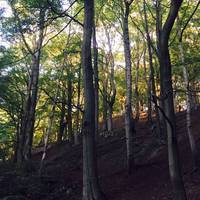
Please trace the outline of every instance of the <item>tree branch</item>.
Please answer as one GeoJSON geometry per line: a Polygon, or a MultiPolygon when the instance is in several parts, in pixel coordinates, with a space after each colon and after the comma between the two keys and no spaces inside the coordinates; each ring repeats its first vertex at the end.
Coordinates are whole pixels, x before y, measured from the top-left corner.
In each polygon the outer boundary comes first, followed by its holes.
{"type": "Polygon", "coordinates": [[[67,11],[68,11],[71,6],[72,8],[72,5],[78,0],[76,0],[73,2],[72,3],[69,7],[68,9],[63,12],[59,13],[53,6],[49,0],[47,0],[48,3],[51,9],[54,13],[58,15],[56,18],[61,17],[68,17],[69,18],[80,25],[81,26],[83,27],[83,22],[82,24],[79,20],[75,19],[75,16],[72,16],[67,13],[67,11]]]}
{"type": "Polygon", "coordinates": [[[182,40],[183,33],[190,21],[194,15],[198,8],[200,4],[200,0],[199,0],[195,8],[190,16],[186,22],[184,26],[181,31],[181,33],[179,37],[179,42],[183,41],[182,40]]]}

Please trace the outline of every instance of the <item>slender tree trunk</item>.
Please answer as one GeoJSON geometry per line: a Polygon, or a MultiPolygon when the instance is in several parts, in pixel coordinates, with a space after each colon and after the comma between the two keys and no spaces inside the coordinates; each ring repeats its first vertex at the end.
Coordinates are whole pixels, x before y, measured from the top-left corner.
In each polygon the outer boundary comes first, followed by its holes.
{"type": "Polygon", "coordinates": [[[46,157],[48,145],[49,137],[50,137],[53,124],[54,117],[56,105],[54,102],[52,108],[50,115],[49,113],[48,124],[48,125],[44,138],[44,145],[43,152],[40,164],[39,173],[40,177],[42,174],[43,169],[44,165],[44,162],[46,157]]]}
{"type": "Polygon", "coordinates": [[[178,95],[177,92],[178,94],[177,89],[177,85],[178,79],[177,81],[177,76],[176,75],[174,76],[173,87],[174,88],[173,91],[174,105],[175,114],[177,112],[177,108],[179,104],[178,97],[177,99],[178,95]]]}
{"type": "Polygon", "coordinates": [[[98,48],[96,38],[96,29],[95,24],[94,22],[93,33],[93,46],[94,62],[94,81],[95,97],[95,131],[96,135],[98,134],[99,118],[99,86],[98,82],[99,77],[98,72],[98,48]]]}
{"type": "MultiPolygon", "coordinates": [[[[56,90],[56,92],[54,98],[53,103],[50,114],[49,114],[47,130],[45,131],[44,140],[44,145],[43,152],[40,164],[39,173],[40,177],[42,174],[43,169],[44,165],[44,162],[46,157],[48,145],[49,140],[51,133],[54,120],[55,111],[56,107],[57,98],[59,93],[59,85],[60,77],[58,83],[56,90]]],[[[62,71],[61,74],[62,76],[62,71]]]]}
{"type": "Polygon", "coordinates": [[[16,127],[16,141],[14,147],[14,153],[13,162],[16,163],[17,161],[17,155],[19,148],[19,140],[20,126],[20,120],[18,117],[18,121],[16,127]]]}
{"type": "MultiPolygon", "coordinates": [[[[53,99],[52,106],[50,114],[49,112],[48,123],[47,130],[45,131],[44,140],[44,145],[43,152],[40,164],[39,173],[40,177],[42,175],[42,171],[44,166],[44,160],[45,162],[47,152],[48,144],[51,133],[54,120],[54,118],[57,102],[58,97],[60,88],[59,86],[61,79],[63,75],[64,66],[66,65],[63,64],[60,70],[60,72],[56,88],[55,95],[53,99]]],[[[65,95],[62,96],[65,97],[65,95]]]]}
{"type": "Polygon", "coordinates": [[[148,22],[146,10],[146,1],[144,0],[143,3],[144,12],[145,28],[146,36],[147,40],[147,44],[149,59],[149,69],[150,67],[149,74],[148,89],[149,97],[147,98],[150,98],[148,106],[148,121],[152,123],[152,109],[151,98],[152,88],[154,80],[154,72],[152,59],[151,44],[151,39],[149,33],[148,22]]]}
{"type": "Polygon", "coordinates": [[[80,104],[81,88],[81,67],[79,68],[78,79],[78,92],[77,96],[78,94],[77,101],[77,107],[76,122],[76,132],[74,136],[74,141],[75,145],[78,145],[80,141],[79,140],[79,136],[81,131],[80,128],[81,130],[80,125],[81,123],[80,122],[81,118],[80,120],[80,104]]]}
{"type": "MultiPolygon", "coordinates": [[[[191,114],[192,112],[192,111],[197,109],[197,102],[198,102],[197,98],[197,94],[195,92],[191,92],[191,114]]],[[[191,84],[191,89],[196,90],[195,80],[194,82],[191,82],[190,86],[191,84]]]]}
{"type": "MultiPolygon", "coordinates": [[[[140,62],[139,53],[136,54],[138,54],[137,57],[136,68],[135,83],[135,89],[134,93],[135,97],[135,104],[136,114],[135,121],[138,121],[140,116],[140,109],[139,94],[138,88],[139,74],[139,66],[140,62]]],[[[139,51],[139,48],[137,48],[137,51],[139,51]]]]}
{"type": "MultiPolygon", "coordinates": [[[[148,119],[152,124],[152,103],[151,105],[152,92],[155,96],[156,94],[155,81],[154,74],[153,59],[151,45],[151,40],[149,32],[148,22],[146,10],[146,2],[145,0],[143,1],[144,15],[145,23],[145,27],[147,42],[148,51],[149,59],[149,65],[150,69],[149,82],[148,84],[149,88],[148,87],[149,93],[149,97],[150,99],[148,107],[150,109],[148,113],[148,119]]],[[[157,135],[161,141],[161,129],[160,114],[157,106],[155,106],[156,120],[156,125],[157,135]]]]}
{"type": "Polygon", "coordinates": [[[106,84],[107,80],[103,80],[103,120],[102,129],[103,131],[107,131],[108,130],[107,121],[107,112],[108,108],[107,101],[107,92],[106,90],[107,86],[107,82],[106,84]]]}
{"type": "Polygon", "coordinates": [[[168,151],[169,171],[170,177],[173,189],[174,195],[175,200],[187,200],[181,173],[181,167],[179,157],[178,147],[176,135],[176,127],[174,107],[173,94],[171,68],[171,64],[168,46],[168,42],[171,30],[173,26],[175,20],[178,14],[179,9],[183,1],[171,0],[170,11],[163,28],[161,34],[160,47],[160,56],[161,66],[160,75],[163,88],[162,93],[164,101],[164,111],[166,115],[165,119],[167,125],[168,147],[168,151]]]}
{"type": "Polygon", "coordinates": [[[125,6],[125,13],[123,23],[123,30],[124,50],[125,57],[126,75],[126,96],[125,115],[125,123],[126,137],[127,157],[127,164],[128,172],[131,173],[134,165],[133,142],[133,136],[135,132],[134,121],[133,122],[132,111],[132,75],[131,70],[132,72],[131,65],[131,56],[130,47],[129,34],[128,21],[130,5],[132,2],[132,0],[129,4],[129,2],[125,0],[124,2],[125,6]]]}
{"type": "Polygon", "coordinates": [[[83,70],[84,92],[84,105],[85,107],[84,111],[83,132],[83,200],[105,200],[103,193],[101,191],[98,179],[97,162],[96,152],[95,145],[95,101],[93,81],[93,71],[92,67],[91,48],[91,41],[92,33],[94,22],[93,23],[94,17],[94,0],[84,0],[84,31],[82,49],[82,64],[83,70]]]}
{"type": "Polygon", "coordinates": [[[28,161],[29,160],[31,159],[31,153],[33,138],[35,119],[35,112],[37,101],[38,89],[39,69],[40,65],[41,49],[44,37],[44,26],[45,10],[41,8],[40,12],[39,27],[39,35],[34,52],[31,52],[32,56],[32,63],[30,77],[27,96],[24,105],[22,123],[20,132],[19,137],[20,143],[19,141],[18,159],[18,165],[21,165],[24,160],[28,161]]]}
{"type": "MultiPolygon", "coordinates": [[[[187,107],[186,114],[186,120],[187,132],[189,140],[191,150],[192,154],[193,162],[194,169],[195,169],[199,168],[198,163],[199,161],[198,157],[198,153],[195,141],[194,136],[192,132],[192,128],[191,113],[191,106],[192,108],[191,101],[191,95],[189,85],[189,75],[187,67],[185,63],[184,51],[183,48],[182,39],[180,39],[179,42],[179,48],[181,61],[183,65],[183,69],[184,85],[186,92],[186,103],[187,107]]],[[[180,36],[180,32],[179,30],[179,34],[180,36]]]]}
{"type": "MultiPolygon", "coordinates": [[[[151,68],[149,71],[149,79],[147,79],[146,64],[146,48],[145,46],[144,53],[143,61],[144,69],[144,79],[146,83],[147,87],[147,101],[148,109],[147,114],[148,122],[152,123],[151,124],[153,123],[152,114],[152,104],[151,100],[152,102],[151,96],[152,98],[152,93],[153,91],[151,89],[151,84],[153,84],[153,81],[150,80],[151,72],[151,68]]],[[[154,83],[154,88],[155,86],[155,81],[154,83]]],[[[156,93],[156,88],[154,92],[156,93]]],[[[156,113],[157,118],[158,118],[158,116],[156,113]]],[[[158,120],[160,119],[158,119],[156,119],[158,120]]],[[[150,60],[149,61],[150,63],[150,60]]]]}
{"type": "Polygon", "coordinates": [[[112,51],[112,46],[110,36],[108,29],[107,30],[105,23],[104,25],[105,31],[108,43],[109,51],[107,58],[108,67],[109,65],[110,67],[110,89],[111,91],[109,96],[107,93],[108,112],[108,130],[111,134],[113,130],[113,112],[113,107],[115,102],[116,92],[116,87],[114,73],[114,65],[115,67],[114,57],[112,51]]]}
{"type": "Polygon", "coordinates": [[[72,85],[71,74],[70,76],[71,72],[69,72],[70,74],[68,75],[67,86],[67,97],[68,95],[67,100],[67,118],[68,134],[68,138],[70,143],[73,144],[74,140],[73,136],[72,123],[72,85]]]}
{"type": "Polygon", "coordinates": [[[61,143],[63,139],[64,131],[66,127],[65,114],[66,116],[66,98],[65,91],[62,91],[62,102],[61,107],[60,120],[59,129],[57,137],[57,143],[61,143]]]}
{"type": "MultiPolygon", "coordinates": [[[[162,17],[161,0],[156,0],[156,40],[157,44],[158,58],[159,66],[160,66],[162,61],[160,56],[161,46],[160,41],[161,43],[161,39],[162,23],[162,17]]],[[[167,127],[166,126],[166,122],[161,112],[159,112],[161,128],[161,132],[164,139],[165,138],[167,134],[166,131],[167,127]]],[[[162,91],[164,91],[163,88],[163,82],[161,80],[163,79],[162,74],[164,73],[160,73],[160,96],[163,96],[162,91]]],[[[159,105],[164,111],[164,102],[162,98],[159,101],[159,105]]],[[[163,69],[160,67],[160,71],[163,69]]]]}
{"type": "MultiPolygon", "coordinates": [[[[23,152],[24,144],[25,136],[25,132],[23,130],[24,123],[21,123],[19,135],[19,140],[18,144],[19,144],[17,151],[17,165],[20,167],[24,160],[23,152]]],[[[22,121],[24,121],[24,117],[23,115],[22,121]]]]}
{"type": "Polygon", "coordinates": [[[31,159],[31,153],[33,138],[34,127],[35,121],[35,111],[37,102],[38,86],[39,71],[40,59],[40,50],[38,50],[38,51],[33,58],[33,66],[31,70],[30,91],[30,93],[27,100],[26,111],[23,134],[25,135],[24,147],[23,154],[24,159],[27,161],[31,159]]]}
{"type": "Polygon", "coordinates": [[[113,112],[113,105],[108,104],[108,131],[111,133],[113,130],[113,116],[112,118],[113,112]]]}
{"type": "MultiPolygon", "coordinates": [[[[151,84],[149,84],[150,78],[148,80],[147,76],[146,61],[146,47],[145,45],[143,60],[144,71],[144,75],[143,76],[147,86],[147,103],[148,109],[147,114],[148,122],[152,123],[152,111],[151,96],[151,84]]],[[[150,71],[149,73],[151,73],[150,71]]]]}

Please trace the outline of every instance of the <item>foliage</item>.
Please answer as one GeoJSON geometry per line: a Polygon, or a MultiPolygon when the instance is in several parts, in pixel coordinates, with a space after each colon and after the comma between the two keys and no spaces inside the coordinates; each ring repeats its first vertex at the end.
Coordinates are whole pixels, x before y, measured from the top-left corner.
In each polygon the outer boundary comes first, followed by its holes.
{"type": "MultiPolygon", "coordinates": [[[[1,6],[0,11],[1,20],[0,25],[1,37],[7,41],[8,47],[0,46],[0,151],[1,156],[10,157],[15,146],[17,128],[22,119],[22,112],[28,88],[28,81],[30,77],[29,71],[32,62],[30,52],[27,51],[27,46],[23,40],[23,36],[32,51],[35,51],[35,44],[40,26],[40,10],[45,16],[45,21],[44,25],[45,35],[44,43],[41,49],[40,71],[39,84],[39,96],[37,102],[34,141],[35,146],[44,143],[44,135],[48,126],[48,119],[51,113],[53,101],[56,94],[56,89],[59,88],[51,136],[50,141],[55,142],[60,124],[60,118],[63,90],[66,94],[68,80],[72,80],[72,118],[74,126],[73,131],[77,132],[76,123],[81,124],[81,122],[77,122],[77,113],[80,111],[82,118],[83,100],[83,81],[81,76],[79,80],[81,61],[82,26],[83,20],[83,0],[78,1],[71,6],[72,1],[46,0],[8,0],[8,4],[12,9],[12,14],[8,17],[3,16],[1,6]],[[77,108],[78,98],[79,81],[80,81],[80,108],[77,108]]],[[[105,27],[110,34],[115,64],[115,74],[114,76],[117,87],[117,92],[114,107],[114,115],[124,112],[123,107],[125,100],[126,87],[125,80],[124,57],[123,41],[122,37],[123,25],[124,4],[122,0],[98,0],[95,5],[95,18],[99,56],[98,64],[99,76],[99,87],[102,92],[103,86],[103,81],[107,79],[110,75],[110,66],[103,62],[108,54],[108,43],[105,34],[105,27]]],[[[146,38],[145,33],[144,8],[143,1],[134,1],[130,11],[129,28],[131,45],[133,85],[135,86],[136,66],[137,61],[139,62],[138,81],[139,100],[141,104],[148,105],[148,83],[145,79],[149,79],[149,58],[147,54],[146,38]],[[144,69],[144,59],[146,62],[146,69],[144,69]],[[144,53],[146,48],[146,56],[144,53]]],[[[199,48],[200,50],[199,35],[199,19],[200,15],[197,11],[184,31],[183,38],[183,43],[185,59],[188,68],[190,81],[190,87],[199,90],[200,69],[199,48]]],[[[177,90],[183,90],[183,65],[180,60],[177,31],[178,23],[176,23],[170,38],[170,52],[172,64],[173,82],[177,90]]],[[[151,41],[157,93],[159,93],[159,70],[156,52],[157,45],[156,34],[156,8],[152,1],[146,1],[147,14],[149,30],[151,41]]],[[[196,6],[196,1],[185,1],[181,8],[179,16],[182,28],[196,6]]],[[[163,1],[161,7],[163,22],[167,17],[169,1],[163,1]]],[[[99,106],[100,118],[102,118],[103,112],[103,95],[99,91],[100,99],[99,106]]],[[[185,92],[178,92],[178,98],[182,104],[185,100],[185,92]]],[[[111,94],[111,88],[108,83],[107,92],[111,94]]],[[[133,98],[133,105],[135,104],[136,98],[133,98]]],[[[68,138],[66,130],[64,138],[68,138]]],[[[133,96],[135,91],[133,86],[133,96]]]]}

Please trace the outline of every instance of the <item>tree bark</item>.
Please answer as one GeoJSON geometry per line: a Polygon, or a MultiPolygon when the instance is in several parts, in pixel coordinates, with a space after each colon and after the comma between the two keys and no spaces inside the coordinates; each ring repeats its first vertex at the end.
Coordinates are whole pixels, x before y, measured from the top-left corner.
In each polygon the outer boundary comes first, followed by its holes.
{"type": "MultiPolygon", "coordinates": [[[[160,66],[162,61],[161,60],[160,54],[161,48],[161,37],[162,25],[161,2],[160,0],[156,0],[156,6],[155,4],[156,10],[156,36],[157,50],[158,54],[157,54],[159,65],[160,66]]],[[[165,138],[167,134],[166,131],[167,127],[166,126],[166,122],[161,112],[159,112],[160,120],[161,129],[162,137],[165,138]]],[[[160,91],[160,96],[163,96],[162,91],[164,91],[163,88],[163,82],[161,80],[162,78],[163,80],[162,75],[163,73],[160,72],[160,91]]],[[[164,111],[164,102],[162,98],[159,101],[159,105],[164,111]]],[[[160,67],[160,70],[161,72],[162,68],[160,67]]]]}
{"type": "MultiPolygon", "coordinates": [[[[27,95],[24,105],[22,123],[20,132],[19,137],[19,144],[17,160],[18,165],[21,165],[24,160],[29,161],[31,158],[31,153],[33,138],[35,119],[35,112],[37,101],[38,89],[39,69],[40,65],[41,49],[44,37],[44,24],[45,12],[46,10],[41,8],[40,10],[39,27],[39,36],[35,47],[33,53],[30,49],[30,48],[25,41],[25,45],[26,45],[28,50],[32,56],[32,63],[29,82],[28,88],[27,95]]],[[[26,40],[23,37],[24,41],[26,40]]]]}
{"type": "Polygon", "coordinates": [[[99,85],[98,80],[99,82],[98,67],[98,48],[96,38],[96,29],[95,24],[94,22],[93,31],[93,46],[94,62],[94,81],[95,97],[95,131],[96,135],[98,134],[99,120],[99,85]]]}
{"type": "Polygon", "coordinates": [[[102,81],[102,102],[103,106],[102,104],[103,108],[102,106],[103,113],[101,114],[103,114],[102,118],[103,116],[102,123],[102,130],[103,132],[107,132],[108,130],[107,118],[108,116],[108,106],[107,102],[108,102],[107,92],[108,84],[107,72],[106,65],[107,67],[106,59],[103,57],[105,56],[102,56],[102,60],[103,66],[102,64],[102,69],[105,73],[105,76],[102,81]],[[105,62],[106,64],[104,64],[104,58],[105,60],[105,62]]]}
{"type": "Polygon", "coordinates": [[[170,9],[168,16],[164,25],[161,33],[160,44],[160,61],[161,67],[160,74],[162,85],[162,97],[160,97],[164,99],[164,109],[166,116],[165,120],[167,125],[168,147],[168,151],[169,171],[170,177],[173,189],[174,195],[175,200],[187,200],[181,173],[181,167],[179,157],[178,147],[176,135],[176,127],[174,107],[173,96],[172,80],[171,69],[171,64],[169,51],[168,44],[170,33],[182,2],[181,0],[171,0],[170,9]]]}
{"type": "MultiPolygon", "coordinates": [[[[192,154],[193,162],[194,169],[198,169],[199,168],[198,164],[199,165],[198,153],[196,145],[194,136],[192,132],[192,128],[191,113],[191,107],[192,109],[191,100],[191,94],[189,86],[189,75],[187,67],[185,63],[184,51],[182,42],[182,38],[180,38],[179,39],[179,45],[180,57],[183,67],[184,86],[186,93],[186,103],[187,107],[186,112],[186,119],[187,133],[189,140],[191,150],[192,154]]],[[[178,33],[179,37],[181,37],[181,32],[179,31],[178,33]]],[[[180,30],[182,29],[178,29],[180,30]]]]}
{"type": "Polygon", "coordinates": [[[112,118],[113,112],[113,105],[108,104],[108,124],[107,122],[108,126],[108,130],[111,135],[112,135],[113,127],[113,116],[112,118]]]}
{"type": "Polygon", "coordinates": [[[72,126],[72,85],[71,70],[68,70],[68,74],[67,87],[67,118],[68,134],[68,138],[70,143],[73,144],[74,140],[72,126]]]}
{"type": "Polygon", "coordinates": [[[107,89],[106,91],[107,85],[107,79],[104,79],[103,82],[103,95],[102,93],[103,97],[103,120],[102,129],[103,131],[107,131],[108,130],[107,119],[107,112],[108,108],[107,101],[107,89]]]}
{"type": "Polygon", "coordinates": [[[74,141],[75,145],[78,145],[80,141],[79,140],[80,132],[81,132],[80,128],[81,130],[80,126],[81,122],[79,121],[81,121],[80,116],[80,104],[81,88],[81,67],[79,67],[78,78],[78,92],[77,97],[78,95],[77,100],[77,106],[76,121],[76,133],[74,135],[74,141]]]}
{"type": "Polygon", "coordinates": [[[83,200],[101,200],[105,199],[103,194],[101,191],[98,179],[97,162],[96,152],[95,145],[95,104],[93,78],[92,60],[91,55],[91,41],[92,33],[94,22],[93,23],[94,17],[94,0],[84,0],[84,29],[82,49],[82,63],[83,71],[84,93],[84,106],[85,106],[84,110],[83,133],[83,200]]]}
{"type": "MultiPolygon", "coordinates": [[[[147,44],[149,60],[150,73],[149,73],[148,90],[149,95],[148,100],[149,98],[148,113],[148,118],[149,122],[153,123],[152,118],[152,103],[151,105],[152,92],[155,96],[156,95],[155,80],[154,75],[153,58],[151,44],[151,40],[149,32],[148,22],[146,10],[146,0],[144,0],[143,3],[144,12],[145,28],[146,36],[147,40],[147,44]]],[[[157,135],[161,141],[161,131],[160,114],[157,106],[155,106],[156,120],[156,125],[157,135]]]]}
{"type": "Polygon", "coordinates": [[[65,91],[62,91],[62,99],[61,108],[60,117],[59,130],[57,136],[57,142],[58,144],[62,142],[65,128],[66,128],[66,122],[65,118],[66,112],[66,98],[65,91]]]}
{"type": "Polygon", "coordinates": [[[28,98],[26,102],[25,113],[23,124],[23,128],[22,133],[24,136],[24,144],[22,148],[23,148],[23,159],[25,159],[27,161],[31,159],[31,153],[33,138],[34,127],[35,121],[35,111],[37,102],[38,86],[39,71],[40,59],[40,52],[37,52],[35,56],[33,56],[33,65],[31,71],[31,77],[29,91],[28,98]]]}
{"type": "Polygon", "coordinates": [[[115,67],[114,57],[112,52],[112,48],[110,35],[108,29],[107,30],[105,23],[104,25],[105,31],[108,43],[109,51],[109,52],[106,58],[107,62],[106,62],[109,67],[110,65],[110,75],[109,79],[110,83],[110,90],[109,95],[107,91],[107,97],[108,111],[108,130],[111,134],[113,130],[113,111],[113,107],[115,102],[116,92],[116,87],[114,73],[114,65],[115,67]]]}
{"type": "Polygon", "coordinates": [[[16,141],[14,145],[14,151],[13,162],[16,163],[17,163],[17,155],[19,148],[19,140],[20,126],[20,120],[21,122],[20,117],[18,117],[18,120],[16,126],[16,141]]]}
{"type": "Polygon", "coordinates": [[[135,99],[135,110],[136,114],[135,119],[136,123],[139,119],[140,117],[140,108],[139,93],[138,87],[139,77],[139,66],[140,62],[139,53],[138,54],[139,50],[139,45],[138,43],[137,54],[137,58],[135,72],[136,72],[135,77],[135,89],[134,93],[135,99]]]}
{"type": "Polygon", "coordinates": [[[133,122],[132,111],[132,75],[131,70],[132,72],[131,65],[131,57],[130,46],[129,35],[128,20],[130,8],[132,1],[129,4],[129,2],[125,0],[124,2],[125,6],[125,12],[123,22],[123,31],[124,51],[125,57],[126,77],[126,96],[125,115],[125,121],[126,139],[127,159],[127,168],[129,173],[131,173],[134,165],[134,161],[133,144],[133,136],[135,132],[134,121],[133,122]]]}

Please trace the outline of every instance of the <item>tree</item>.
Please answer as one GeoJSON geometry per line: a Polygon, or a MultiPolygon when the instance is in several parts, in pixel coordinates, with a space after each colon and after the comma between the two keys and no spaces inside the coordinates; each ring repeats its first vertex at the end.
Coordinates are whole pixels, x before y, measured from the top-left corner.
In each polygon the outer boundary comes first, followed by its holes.
{"type": "MultiPolygon", "coordinates": [[[[179,42],[178,47],[179,45],[180,56],[181,62],[183,66],[184,87],[186,94],[186,103],[187,107],[186,112],[186,116],[187,132],[189,140],[191,150],[193,159],[193,163],[194,167],[195,170],[199,168],[198,150],[196,144],[194,136],[192,132],[192,122],[191,118],[192,104],[192,97],[190,89],[190,85],[188,68],[186,64],[185,63],[185,59],[183,46],[182,39],[183,33],[187,26],[189,22],[195,13],[198,8],[200,4],[200,1],[199,1],[196,6],[194,10],[188,19],[182,30],[179,24],[178,25],[177,28],[179,42]]],[[[178,23],[179,23],[180,23],[179,18],[178,19],[178,23]]]]}
{"type": "MultiPolygon", "coordinates": [[[[22,111],[23,113],[22,105],[24,101],[25,97],[24,90],[26,87],[26,78],[24,75],[25,69],[23,68],[20,69],[16,66],[12,66],[9,71],[10,72],[6,72],[7,68],[3,69],[4,68],[1,69],[2,75],[0,75],[0,111],[7,114],[6,120],[2,120],[4,117],[1,119],[1,124],[2,133],[0,137],[0,143],[2,142],[6,144],[7,142],[8,146],[6,148],[6,152],[7,152],[11,155],[5,155],[5,157],[8,157],[13,156],[13,161],[16,162],[17,160],[17,153],[19,146],[19,139],[18,141],[19,136],[20,128],[22,117],[22,111]],[[8,150],[10,148],[10,144],[12,147],[12,151],[15,153],[12,156],[8,150]],[[7,138],[7,140],[4,139],[7,138]]],[[[17,54],[17,50],[12,48],[6,50],[3,55],[0,56],[0,62],[2,65],[2,58],[4,61],[12,61],[17,54]]]]}
{"type": "Polygon", "coordinates": [[[64,132],[66,128],[66,121],[65,116],[66,118],[65,114],[66,116],[66,103],[67,105],[66,98],[66,91],[64,90],[61,91],[62,95],[61,110],[60,115],[60,119],[59,130],[57,136],[57,143],[61,143],[63,139],[64,132]]]}
{"type": "MultiPolygon", "coordinates": [[[[103,87],[102,91],[103,111],[103,121],[102,130],[106,132],[108,130],[107,117],[108,103],[107,105],[108,99],[107,92],[108,82],[107,73],[105,78],[104,76],[104,80],[103,78],[102,83],[103,81],[102,86],[103,84],[102,88],[103,87]]],[[[103,70],[106,71],[105,68],[106,68],[103,63],[103,70]]]]}
{"type": "Polygon", "coordinates": [[[178,14],[179,9],[183,1],[175,0],[171,0],[170,6],[170,10],[167,18],[161,31],[159,58],[160,64],[160,75],[162,84],[161,91],[162,96],[160,97],[164,99],[164,111],[166,115],[165,117],[167,126],[168,146],[168,151],[169,171],[170,177],[173,189],[174,195],[175,200],[186,200],[186,195],[183,182],[181,173],[180,164],[176,134],[176,124],[174,108],[173,95],[171,68],[171,64],[168,44],[170,33],[174,24],[176,18],[178,14]]]}
{"type": "Polygon", "coordinates": [[[107,55],[106,56],[106,64],[108,68],[110,67],[110,69],[107,70],[111,72],[108,72],[109,87],[110,90],[109,93],[107,88],[107,95],[103,94],[105,99],[107,103],[108,111],[108,121],[107,125],[108,127],[108,131],[111,133],[113,130],[113,107],[115,102],[116,94],[116,85],[114,75],[114,66],[115,66],[113,53],[112,52],[112,48],[110,35],[108,29],[104,23],[105,34],[107,39],[107,40],[109,51],[107,55]]]}
{"type": "MultiPolygon", "coordinates": [[[[146,1],[144,0],[143,3],[144,13],[145,31],[147,43],[148,54],[149,58],[149,66],[150,70],[148,84],[148,119],[152,124],[152,107],[151,100],[152,94],[156,94],[155,81],[154,74],[153,59],[151,43],[152,41],[150,36],[148,22],[146,8],[146,1]]],[[[158,135],[161,136],[161,131],[160,116],[159,111],[157,106],[155,106],[155,110],[157,118],[156,124],[158,135]]],[[[159,139],[161,139],[160,137],[159,139]]]]}
{"type": "Polygon", "coordinates": [[[124,51],[125,58],[126,74],[126,96],[125,115],[125,124],[126,136],[127,156],[127,164],[128,172],[131,173],[134,165],[133,144],[133,136],[135,132],[134,121],[133,122],[132,109],[132,79],[131,58],[130,45],[129,36],[128,19],[130,11],[130,5],[131,5],[133,1],[124,0],[125,9],[124,14],[123,27],[123,31],[124,51]]]}
{"type": "Polygon", "coordinates": [[[99,125],[99,84],[98,80],[99,82],[98,66],[98,47],[96,37],[96,25],[94,22],[93,31],[93,51],[94,57],[93,55],[94,59],[94,80],[95,96],[95,129],[96,135],[98,134],[98,130],[99,128],[98,123],[99,125]]]}
{"type": "MultiPolygon", "coordinates": [[[[67,120],[68,136],[69,140],[72,145],[74,141],[72,126],[72,93],[73,95],[72,88],[72,76],[71,67],[71,63],[67,61],[68,65],[67,66],[67,120]]],[[[67,59],[69,59],[68,57],[67,59]]]]}
{"type": "Polygon", "coordinates": [[[82,123],[80,123],[81,119],[80,112],[80,108],[81,104],[80,106],[81,90],[81,67],[79,67],[78,72],[78,77],[77,92],[77,109],[76,113],[77,111],[76,118],[76,132],[74,136],[74,141],[76,146],[76,144],[79,144],[80,140],[79,142],[79,138],[81,131],[81,127],[82,123]]]}
{"type": "Polygon", "coordinates": [[[84,22],[82,52],[82,64],[83,70],[84,92],[84,109],[83,132],[83,200],[101,200],[105,199],[103,194],[101,191],[98,180],[97,162],[95,146],[95,119],[94,121],[95,114],[95,100],[94,96],[93,75],[92,63],[91,52],[91,43],[92,33],[94,22],[93,23],[94,17],[94,0],[84,0],[84,22]]]}
{"type": "Polygon", "coordinates": [[[136,123],[139,120],[140,116],[140,105],[139,94],[140,96],[138,87],[139,81],[139,68],[141,56],[139,54],[139,50],[140,46],[139,41],[140,40],[136,39],[136,46],[135,50],[136,52],[136,56],[135,61],[136,59],[135,68],[135,77],[134,86],[134,90],[135,104],[134,102],[135,108],[135,113],[136,111],[135,118],[136,123]]]}
{"type": "MultiPolygon", "coordinates": [[[[21,35],[21,38],[26,48],[26,50],[31,56],[32,63],[31,64],[30,75],[29,80],[26,97],[23,108],[23,115],[22,122],[20,130],[19,139],[19,146],[17,156],[17,161],[20,165],[24,160],[29,160],[31,157],[31,151],[33,139],[34,126],[35,122],[35,110],[37,102],[38,88],[39,69],[40,65],[41,49],[44,37],[44,31],[45,17],[47,10],[46,6],[42,4],[41,5],[37,2],[35,2],[29,7],[33,6],[37,6],[35,7],[38,8],[38,13],[37,17],[38,23],[38,29],[39,29],[37,37],[34,42],[33,47],[31,47],[28,43],[26,38],[24,34],[25,29],[22,24],[25,23],[26,17],[22,23],[19,14],[23,13],[21,12],[17,9],[15,2],[11,2],[10,4],[12,8],[14,15],[15,18],[17,22],[17,26],[21,35]]],[[[33,10],[29,10],[30,20],[31,13],[33,10]]],[[[28,25],[26,28],[29,29],[28,25]]]]}

